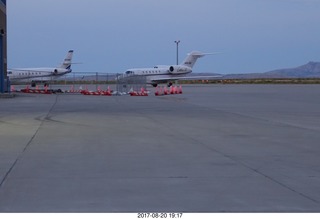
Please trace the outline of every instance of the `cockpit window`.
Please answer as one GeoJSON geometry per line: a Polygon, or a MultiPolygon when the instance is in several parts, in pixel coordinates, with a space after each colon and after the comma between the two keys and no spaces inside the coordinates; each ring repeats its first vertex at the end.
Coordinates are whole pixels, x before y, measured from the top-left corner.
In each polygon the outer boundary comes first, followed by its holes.
{"type": "Polygon", "coordinates": [[[12,71],[8,71],[7,74],[12,74],[12,71]]]}
{"type": "Polygon", "coordinates": [[[126,71],[126,74],[133,74],[135,72],[131,71],[126,71]]]}

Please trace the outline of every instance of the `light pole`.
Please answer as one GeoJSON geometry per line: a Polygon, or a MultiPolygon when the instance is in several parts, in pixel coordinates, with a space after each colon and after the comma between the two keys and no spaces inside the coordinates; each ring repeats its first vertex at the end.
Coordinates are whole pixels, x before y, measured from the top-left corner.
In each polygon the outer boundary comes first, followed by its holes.
{"type": "Polygon", "coordinates": [[[176,62],[177,66],[179,62],[179,56],[178,58],[179,54],[179,46],[180,40],[177,40],[173,42],[177,43],[176,44],[176,62]]]}

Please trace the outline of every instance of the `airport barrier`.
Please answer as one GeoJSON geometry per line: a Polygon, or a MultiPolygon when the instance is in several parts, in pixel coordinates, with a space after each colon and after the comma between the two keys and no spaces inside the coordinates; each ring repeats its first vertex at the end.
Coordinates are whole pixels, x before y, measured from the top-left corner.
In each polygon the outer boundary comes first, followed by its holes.
{"type": "Polygon", "coordinates": [[[84,90],[81,89],[77,90],[76,91],[73,84],[70,88],[70,90],[66,90],[65,93],[80,93],[84,90]]]}
{"type": "MultiPolygon", "coordinates": [[[[71,86],[69,90],[60,91],[62,90],[60,89],[48,89],[48,87],[44,87],[44,89],[39,89],[38,85],[35,89],[33,89],[29,88],[28,84],[25,89],[17,90],[24,93],[46,94],[61,93],[82,94],[82,95],[105,96],[111,96],[115,95],[119,96],[123,95],[138,96],[149,96],[150,92],[143,87],[138,91],[133,90],[133,88],[128,92],[120,92],[111,90],[109,86],[106,90],[101,89],[100,86],[96,88],[97,89],[93,91],[89,90],[87,85],[86,84],[84,90],[81,85],[78,90],[74,89],[74,85],[71,86]]],[[[159,86],[155,88],[155,93],[154,91],[155,96],[170,95],[181,94],[183,93],[181,84],[180,86],[169,86],[171,87],[163,86],[159,86]]],[[[16,92],[17,91],[14,86],[11,86],[11,90],[12,92],[16,92]]]]}
{"type": "Polygon", "coordinates": [[[11,84],[10,89],[11,92],[16,92],[16,90],[13,84],[12,86],[11,84]]]}
{"type": "Polygon", "coordinates": [[[109,86],[107,89],[108,90],[101,90],[99,86],[97,91],[90,91],[86,88],[85,90],[81,90],[80,93],[84,95],[93,95],[108,96],[112,96],[112,92],[113,92],[110,88],[109,86]]]}
{"type": "Polygon", "coordinates": [[[178,86],[171,86],[169,90],[168,90],[166,86],[165,85],[162,89],[162,87],[156,87],[155,94],[155,96],[170,95],[178,94],[182,94],[183,92],[182,93],[182,88],[181,84],[178,88],[178,86]]]}
{"type": "Polygon", "coordinates": [[[142,87],[140,91],[133,91],[133,90],[129,92],[130,96],[148,96],[149,91],[146,90],[142,87]]]}
{"type": "Polygon", "coordinates": [[[112,93],[108,91],[88,91],[85,90],[81,91],[81,94],[86,95],[93,95],[108,96],[112,96],[112,93]]]}
{"type": "Polygon", "coordinates": [[[48,87],[45,87],[45,89],[39,89],[37,86],[36,89],[30,89],[28,85],[25,89],[21,89],[21,92],[25,93],[29,93],[42,94],[52,94],[53,92],[53,90],[49,90],[48,87]]]}

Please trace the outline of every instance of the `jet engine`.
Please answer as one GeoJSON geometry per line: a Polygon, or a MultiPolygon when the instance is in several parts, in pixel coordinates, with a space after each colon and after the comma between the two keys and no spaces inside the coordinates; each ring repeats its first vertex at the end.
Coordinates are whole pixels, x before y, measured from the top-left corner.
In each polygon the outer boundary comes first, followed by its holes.
{"type": "Polygon", "coordinates": [[[189,67],[178,65],[172,65],[174,66],[170,66],[168,72],[172,74],[184,74],[188,73],[192,71],[189,67]]]}
{"type": "Polygon", "coordinates": [[[179,74],[179,68],[180,70],[179,66],[170,66],[169,69],[169,73],[174,74],[179,74]]]}

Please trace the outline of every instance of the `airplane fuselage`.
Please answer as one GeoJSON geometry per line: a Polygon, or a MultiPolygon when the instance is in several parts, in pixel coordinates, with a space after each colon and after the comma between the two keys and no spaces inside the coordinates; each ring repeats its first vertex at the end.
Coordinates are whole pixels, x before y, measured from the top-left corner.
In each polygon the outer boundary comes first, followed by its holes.
{"type": "Polygon", "coordinates": [[[185,76],[187,74],[192,72],[192,69],[189,67],[181,65],[174,65],[170,66],[156,66],[153,68],[140,68],[128,69],[122,77],[141,76],[146,76],[147,78],[147,82],[151,84],[153,80],[163,78],[161,77],[166,76],[169,80],[171,77],[174,78],[181,76],[185,76]]]}
{"type": "Polygon", "coordinates": [[[125,72],[125,76],[131,76],[136,75],[147,76],[166,75],[170,75],[187,74],[192,72],[192,69],[188,67],[180,65],[173,65],[171,66],[156,66],[153,68],[141,68],[129,69],[125,72]]]}
{"type": "Polygon", "coordinates": [[[71,72],[71,69],[55,68],[27,68],[23,69],[9,69],[7,73],[10,80],[30,79],[45,78],[50,77],[61,76],[63,75],[71,72]]]}

